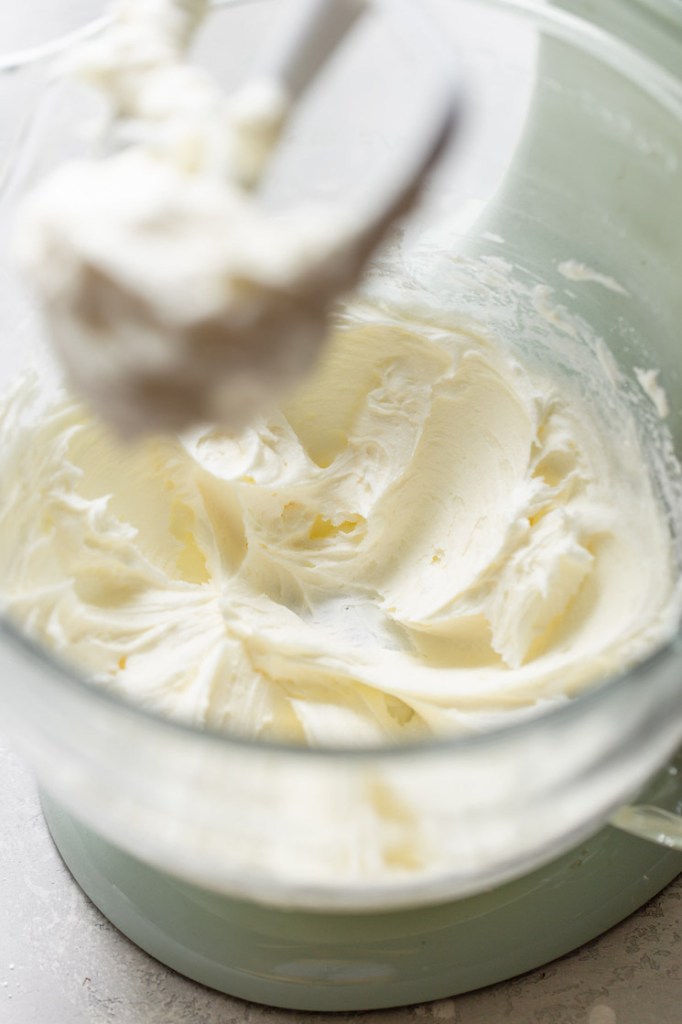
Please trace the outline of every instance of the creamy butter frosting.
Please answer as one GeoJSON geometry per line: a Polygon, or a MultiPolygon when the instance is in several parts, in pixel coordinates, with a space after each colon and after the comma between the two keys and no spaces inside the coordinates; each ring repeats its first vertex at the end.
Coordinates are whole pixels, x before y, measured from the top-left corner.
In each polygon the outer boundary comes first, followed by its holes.
{"type": "Polygon", "coordinates": [[[46,402],[37,383],[23,380],[3,406],[0,457],[4,484],[0,500],[0,581],[5,609],[25,629],[103,685],[141,705],[200,726],[309,744],[371,744],[483,729],[567,699],[602,676],[633,663],[672,632],[678,609],[669,529],[632,424],[631,436],[609,434],[576,392],[569,395],[550,374],[524,365],[486,332],[391,313],[359,300],[345,312],[317,369],[292,398],[250,428],[235,433],[211,425],[182,436],[124,446],[71,397],[46,402]]]}

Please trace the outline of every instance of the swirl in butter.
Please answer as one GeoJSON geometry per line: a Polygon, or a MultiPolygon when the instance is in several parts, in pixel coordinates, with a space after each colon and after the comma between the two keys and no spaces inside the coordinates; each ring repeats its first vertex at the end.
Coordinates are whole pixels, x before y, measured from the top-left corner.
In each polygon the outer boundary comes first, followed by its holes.
{"type": "Polygon", "coordinates": [[[259,425],[237,434],[206,427],[189,436],[122,446],[77,403],[65,397],[26,421],[27,384],[20,385],[4,407],[1,502],[0,576],[6,609],[26,630],[110,689],[164,715],[236,733],[313,744],[370,744],[483,729],[567,699],[598,678],[635,662],[672,631],[675,581],[668,525],[635,436],[607,436],[587,406],[485,336],[464,328],[438,326],[360,305],[346,314],[316,371],[295,396],[259,425]]]}

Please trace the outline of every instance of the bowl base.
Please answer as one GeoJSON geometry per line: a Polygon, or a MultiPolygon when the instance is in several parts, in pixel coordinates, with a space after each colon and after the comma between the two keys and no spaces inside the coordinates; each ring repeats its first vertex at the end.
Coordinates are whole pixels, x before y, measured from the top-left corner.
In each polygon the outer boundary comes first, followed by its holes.
{"type": "Polygon", "coordinates": [[[271,1006],[301,1010],[346,1011],[394,1007],[456,995],[495,983],[539,967],[593,939],[631,914],[668,884],[682,869],[682,856],[609,828],[545,867],[487,893],[436,906],[382,913],[348,914],[287,911],[227,897],[196,887],[148,866],[92,832],[43,791],[43,811],[54,842],[75,880],[104,915],[140,948],[184,976],[230,995],[271,1006]]]}

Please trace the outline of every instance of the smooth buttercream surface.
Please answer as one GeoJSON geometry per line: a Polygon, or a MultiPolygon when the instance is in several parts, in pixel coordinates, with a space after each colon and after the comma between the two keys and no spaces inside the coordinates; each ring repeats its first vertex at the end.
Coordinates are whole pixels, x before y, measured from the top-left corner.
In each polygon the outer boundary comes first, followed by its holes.
{"type": "Polygon", "coordinates": [[[318,368],[292,398],[254,426],[236,433],[209,426],[179,439],[150,440],[126,448],[69,397],[43,404],[38,383],[21,382],[3,408],[0,578],[5,608],[25,629],[109,688],[150,709],[202,726],[311,744],[371,744],[487,728],[567,699],[600,677],[630,665],[671,634],[677,615],[673,554],[665,515],[634,431],[610,435],[577,393],[567,393],[550,374],[525,366],[486,332],[386,312],[360,300],[346,311],[318,368]]]}

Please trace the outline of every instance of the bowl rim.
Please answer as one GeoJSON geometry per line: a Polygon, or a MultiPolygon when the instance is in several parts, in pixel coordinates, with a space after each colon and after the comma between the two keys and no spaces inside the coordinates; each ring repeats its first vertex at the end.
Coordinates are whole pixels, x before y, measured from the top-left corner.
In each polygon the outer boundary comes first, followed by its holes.
{"type": "MultiPolygon", "coordinates": [[[[312,747],[289,741],[253,738],[206,725],[199,726],[155,712],[88,680],[78,670],[30,637],[2,613],[0,620],[0,640],[41,670],[46,670],[59,686],[66,687],[77,699],[93,701],[189,741],[203,740],[229,748],[312,759],[392,760],[407,757],[453,753],[496,744],[501,736],[518,741],[544,727],[562,724],[609,703],[614,695],[639,685],[641,677],[671,661],[682,661],[682,619],[669,640],[629,667],[603,677],[573,697],[539,712],[477,733],[432,737],[387,744],[356,745],[340,744],[312,747]]],[[[682,69],[679,77],[608,31],[567,10],[545,4],[543,0],[481,0],[486,7],[534,22],[539,30],[575,46],[627,78],[682,123],[682,69]]],[[[105,15],[45,45],[0,56],[0,71],[15,71],[25,66],[50,59],[76,43],[101,33],[110,22],[110,16],[105,15]]],[[[210,0],[210,7],[217,12],[277,0],[210,0]]],[[[646,0],[647,7],[670,12],[669,0],[646,0]]],[[[682,696],[682,673],[679,688],[682,696]]]]}

